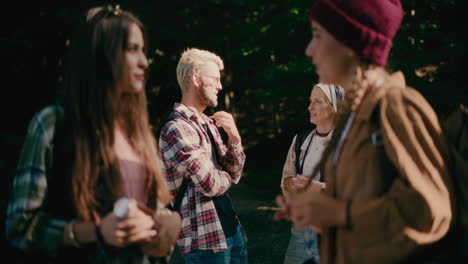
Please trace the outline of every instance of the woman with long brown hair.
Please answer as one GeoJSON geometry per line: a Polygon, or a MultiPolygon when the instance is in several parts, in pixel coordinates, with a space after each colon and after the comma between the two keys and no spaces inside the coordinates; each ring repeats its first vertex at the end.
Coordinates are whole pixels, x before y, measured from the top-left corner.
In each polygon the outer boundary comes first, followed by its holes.
{"type": "Polygon", "coordinates": [[[45,257],[56,263],[144,263],[152,256],[166,255],[180,231],[180,217],[164,208],[170,199],[168,190],[161,171],[156,142],[149,123],[145,90],[145,77],[148,66],[146,55],[147,46],[142,23],[134,16],[118,7],[93,7],[87,13],[86,20],[71,39],[62,96],[58,103],[46,107],[35,115],[30,124],[14,180],[7,212],[7,236],[12,245],[20,249],[37,261],[41,261],[37,256],[45,257]]]}
{"type": "Polygon", "coordinates": [[[289,217],[297,227],[311,226],[321,231],[320,263],[421,263],[437,255],[437,246],[448,233],[453,223],[453,204],[452,186],[446,163],[447,151],[439,121],[435,112],[421,94],[406,84],[402,72],[390,73],[385,69],[393,38],[399,29],[404,13],[399,0],[318,0],[309,13],[313,36],[306,50],[306,55],[312,57],[320,82],[338,84],[345,89],[346,97],[333,136],[323,156],[321,169],[327,188],[321,193],[306,191],[291,196],[288,200],[277,198],[282,209],[275,217],[289,217]]]}

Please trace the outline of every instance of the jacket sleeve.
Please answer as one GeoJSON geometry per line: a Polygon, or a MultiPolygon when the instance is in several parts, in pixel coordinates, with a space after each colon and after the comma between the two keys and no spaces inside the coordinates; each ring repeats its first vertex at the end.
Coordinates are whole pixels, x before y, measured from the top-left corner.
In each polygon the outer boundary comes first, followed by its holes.
{"type": "Polygon", "coordinates": [[[200,138],[196,130],[185,121],[170,121],[163,129],[161,133],[160,142],[161,154],[166,166],[171,170],[175,170],[178,174],[191,179],[196,189],[204,195],[209,197],[222,195],[227,191],[231,184],[231,177],[228,172],[216,168],[211,160],[211,153],[206,148],[201,145],[200,138]]]}
{"type": "Polygon", "coordinates": [[[401,247],[410,250],[418,245],[430,244],[439,240],[448,232],[452,219],[451,199],[450,195],[451,185],[445,159],[447,151],[438,119],[434,111],[420,93],[411,88],[390,89],[387,95],[383,97],[380,103],[380,119],[384,146],[387,156],[396,169],[397,173],[387,193],[383,194],[379,199],[371,201],[353,201],[350,210],[351,230],[374,237],[370,239],[380,242],[387,241],[401,241],[401,247]],[[389,226],[384,227],[380,225],[390,222],[389,226]],[[374,227],[380,232],[371,232],[374,227]]]}
{"type": "Polygon", "coordinates": [[[7,238],[12,245],[25,251],[39,251],[51,256],[56,254],[61,244],[63,232],[66,222],[65,220],[51,218],[48,214],[41,209],[46,199],[47,188],[46,172],[51,163],[52,151],[52,140],[54,131],[55,119],[54,111],[49,107],[44,110],[35,116],[30,123],[20,156],[16,174],[13,180],[12,188],[10,191],[6,217],[6,234],[7,238]]]}
{"type": "Polygon", "coordinates": [[[288,193],[284,186],[284,181],[288,178],[297,176],[296,175],[296,169],[295,164],[296,160],[295,147],[296,138],[297,136],[296,135],[293,139],[287,155],[286,160],[283,167],[282,176],[280,186],[284,195],[287,195],[288,193]]]}

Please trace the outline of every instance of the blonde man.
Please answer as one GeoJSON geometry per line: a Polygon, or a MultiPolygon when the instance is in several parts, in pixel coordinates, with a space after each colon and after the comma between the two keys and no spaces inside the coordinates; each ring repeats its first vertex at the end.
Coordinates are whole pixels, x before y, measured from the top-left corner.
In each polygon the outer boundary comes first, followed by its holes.
{"type": "Polygon", "coordinates": [[[223,111],[217,112],[210,117],[202,113],[208,107],[215,107],[218,102],[218,93],[222,88],[220,73],[224,66],[220,57],[208,51],[192,48],[183,52],[177,67],[177,78],[182,91],[182,103],[176,103],[168,121],[162,129],[159,142],[169,187],[176,201],[181,201],[179,210],[182,216],[182,230],[177,242],[180,251],[184,256],[186,263],[247,263],[246,239],[227,192],[232,183],[238,183],[241,177],[245,159],[241,143],[241,138],[232,115],[223,111]],[[220,137],[219,128],[223,128],[227,134],[229,139],[226,145],[220,137]]]}

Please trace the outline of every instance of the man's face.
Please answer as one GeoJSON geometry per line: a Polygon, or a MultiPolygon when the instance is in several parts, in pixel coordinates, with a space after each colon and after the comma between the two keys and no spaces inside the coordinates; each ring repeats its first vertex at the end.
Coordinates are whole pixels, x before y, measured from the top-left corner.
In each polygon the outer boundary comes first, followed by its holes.
{"type": "Polygon", "coordinates": [[[217,106],[218,102],[218,92],[222,89],[222,85],[220,79],[220,73],[219,69],[215,63],[209,62],[204,66],[199,74],[200,86],[198,90],[199,99],[201,103],[206,106],[210,106],[213,107],[217,106]]]}

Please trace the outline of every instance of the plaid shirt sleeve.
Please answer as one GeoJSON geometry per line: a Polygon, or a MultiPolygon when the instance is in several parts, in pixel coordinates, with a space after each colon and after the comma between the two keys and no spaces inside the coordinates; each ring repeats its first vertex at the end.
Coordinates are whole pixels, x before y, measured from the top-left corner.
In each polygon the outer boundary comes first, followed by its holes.
{"type": "Polygon", "coordinates": [[[238,183],[242,175],[246,157],[242,147],[241,142],[235,143],[237,144],[232,144],[228,143],[227,146],[223,144],[219,131],[214,125],[215,124],[210,124],[211,131],[215,131],[217,145],[222,149],[218,150],[222,155],[221,163],[224,170],[229,173],[233,183],[238,183]]]}
{"type": "MultiPolygon", "coordinates": [[[[177,176],[190,177],[196,190],[209,197],[218,196],[226,192],[231,184],[231,177],[229,173],[219,169],[214,166],[213,162],[205,162],[211,159],[211,154],[206,147],[201,144],[205,137],[200,137],[197,131],[189,124],[185,121],[179,120],[172,120],[167,123],[161,132],[160,141],[161,152],[167,168],[171,168],[172,173],[168,173],[167,177],[169,182],[174,182],[183,179],[176,179],[177,176]]],[[[175,186],[169,187],[173,190],[175,186]]]]}
{"type": "Polygon", "coordinates": [[[44,202],[47,190],[46,169],[50,165],[52,154],[52,144],[54,131],[55,121],[56,106],[49,106],[37,114],[35,116],[30,123],[20,156],[17,170],[10,193],[6,217],[6,234],[7,238],[12,245],[25,251],[32,250],[38,250],[50,255],[54,255],[57,251],[61,243],[65,221],[58,219],[53,219],[40,210],[44,202]]]}

